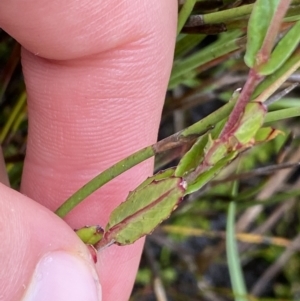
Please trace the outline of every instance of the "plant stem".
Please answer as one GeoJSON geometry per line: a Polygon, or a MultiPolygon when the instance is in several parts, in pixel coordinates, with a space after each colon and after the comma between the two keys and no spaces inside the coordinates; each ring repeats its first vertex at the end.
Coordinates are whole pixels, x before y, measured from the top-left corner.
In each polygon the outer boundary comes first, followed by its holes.
{"type": "Polygon", "coordinates": [[[235,104],[235,102],[234,101],[230,101],[216,111],[212,113],[203,119],[185,129],[181,132],[181,136],[187,137],[186,136],[194,135],[214,125],[223,119],[228,117],[235,104]]]}
{"type": "Polygon", "coordinates": [[[280,28],[283,19],[289,7],[291,0],[281,0],[277,8],[277,10],[270,24],[266,35],[262,46],[260,50],[257,55],[257,59],[256,61],[257,65],[260,65],[265,63],[269,60],[274,44],[276,38],[280,28]]]}
{"type": "Polygon", "coordinates": [[[246,15],[250,15],[252,11],[253,7],[254,4],[247,4],[249,5],[244,5],[237,7],[225,10],[212,13],[206,14],[203,15],[203,20],[204,24],[220,23],[223,22],[241,17],[245,16],[246,15]]]}
{"type": "Polygon", "coordinates": [[[271,123],[272,122],[289,118],[296,117],[300,116],[300,108],[299,108],[293,107],[295,108],[291,108],[279,110],[267,113],[266,117],[265,118],[265,124],[271,123]]]}
{"type": "Polygon", "coordinates": [[[178,35],[186,22],[186,21],[191,13],[196,2],[196,0],[186,0],[186,1],[181,9],[178,17],[177,34],[178,35]]]}
{"type": "Polygon", "coordinates": [[[76,206],[87,197],[99,188],[127,170],[131,168],[141,162],[155,155],[152,145],[143,149],[138,151],[130,156],[120,161],[97,176],[90,181],[81,188],[66,200],[55,212],[59,217],[64,217],[76,206]]]}
{"type": "Polygon", "coordinates": [[[260,77],[256,72],[255,70],[251,69],[250,70],[249,75],[240,95],[233,110],[230,115],[228,120],[223,130],[220,135],[220,138],[226,138],[227,135],[229,135],[243,111],[249,100],[260,78],[260,77]]]}
{"type": "MultiPolygon", "coordinates": [[[[138,164],[158,153],[165,151],[174,147],[177,147],[186,142],[195,139],[196,135],[201,136],[210,126],[215,124],[228,116],[235,102],[228,102],[228,103],[202,120],[184,130],[169,137],[164,140],[158,142],[158,143],[140,150],[120,161],[101,173],[86,184],[66,200],[56,211],[57,215],[63,218],[74,208],[87,197],[114,178],[138,164]]],[[[272,122],[277,120],[300,116],[300,108],[290,108],[268,113],[266,116],[265,122],[272,122]]]]}
{"type": "Polygon", "coordinates": [[[220,42],[215,42],[208,47],[201,51],[187,58],[182,60],[173,66],[172,72],[169,84],[169,90],[179,84],[178,83],[182,81],[181,77],[201,66],[227,54],[241,48],[245,45],[245,38],[235,38],[228,41],[227,40],[220,42]]]}
{"type": "Polygon", "coordinates": [[[184,144],[189,143],[205,133],[214,125],[221,120],[227,117],[234,106],[234,102],[228,102],[227,104],[200,121],[184,130],[173,135],[153,145],[140,150],[125,158],[101,173],[91,180],[66,200],[55,212],[59,217],[64,217],[75,207],[87,197],[114,178],[136,165],[157,154],[184,144]]]}
{"type": "Polygon", "coordinates": [[[253,4],[248,4],[250,5],[244,5],[234,8],[215,12],[201,15],[193,15],[190,17],[185,25],[186,27],[190,27],[202,25],[207,24],[220,23],[240,17],[242,17],[246,15],[250,15],[251,12],[253,8],[253,4]]]}

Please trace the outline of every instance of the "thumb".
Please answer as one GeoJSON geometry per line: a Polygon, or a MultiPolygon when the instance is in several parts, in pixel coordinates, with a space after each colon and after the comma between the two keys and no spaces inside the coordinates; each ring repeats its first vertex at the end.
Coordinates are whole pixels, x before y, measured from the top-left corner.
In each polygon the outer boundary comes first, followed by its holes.
{"type": "Polygon", "coordinates": [[[1,223],[0,234],[1,247],[0,252],[0,299],[18,301],[51,301],[80,300],[97,301],[101,300],[101,289],[92,258],[86,247],[77,237],[67,224],[47,209],[26,197],[0,183],[0,219],[1,223]]]}

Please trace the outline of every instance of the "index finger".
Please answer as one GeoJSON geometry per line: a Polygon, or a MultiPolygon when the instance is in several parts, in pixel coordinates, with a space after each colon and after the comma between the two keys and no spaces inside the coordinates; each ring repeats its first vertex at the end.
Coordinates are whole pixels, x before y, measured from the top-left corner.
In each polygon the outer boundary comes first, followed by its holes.
{"type": "MultiPolygon", "coordinates": [[[[29,130],[27,153],[23,174],[22,191],[33,199],[54,210],[69,196],[94,176],[126,156],[156,140],[161,110],[172,62],[176,28],[177,1],[83,1],[74,3],[74,1],[0,1],[0,25],[23,44],[22,60],[28,96],[29,130]]],[[[68,215],[65,220],[75,229],[88,224],[105,224],[112,209],[125,199],[128,191],[133,189],[152,172],[152,161],[147,161],[119,177],[95,193],[68,215]]],[[[102,283],[104,300],[127,300],[131,290],[142,248],[142,241],[128,247],[110,247],[101,254],[98,265],[99,275],[102,283]]]]}

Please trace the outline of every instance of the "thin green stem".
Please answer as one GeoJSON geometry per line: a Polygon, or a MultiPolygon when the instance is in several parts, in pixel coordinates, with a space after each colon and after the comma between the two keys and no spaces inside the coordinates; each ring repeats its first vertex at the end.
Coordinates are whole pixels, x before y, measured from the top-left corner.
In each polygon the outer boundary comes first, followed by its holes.
{"type": "Polygon", "coordinates": [[[231,20],[241,17],[250,15],[253,8],[253,4],[248,4],[250,5],[245,5],[230,9],[214,12],[213,13],[193,15],[189,18],[185,25],[187,27],[192,27],[210,24],[217,24],[224,23],[231,20]]]}
{"type": "MultiPolygon", "coordinates": [[[[185,25],[186,26],[190,26],[190,27],[202,25],[206,24],[225,23],[228,21],[231,21],[242,17],[249,16],[250,16],[251,13],[253,9],[254,4],[247,4],[249,5],[244,5],[237,7],[229,9],[201,15],[192,15],[188,20],[185,25]]],[[[297,12],[294,7],[290,7],[287,15],[293,13],[294,16],[297,12]]],[[[300,3],[298,0],[295,0],[291,3],[295,5],[300,3]]]]}
{"type": "Polygon", "coordinates": [[[193,139],[205,133],[209,128],[228,116],[234,104],[233,102],[229,102],[219,109],[190,127],[163,140],[153,145],[138,151],[122,160],[106,170],[91,180],[71,196],[56,210],[56,214],[61,217],[65,216],[81,202],[95,191],[116,177],[134,166],[155,155],[156,154],[177,146],[179,145],[181,140],[184,141],[190,137],[193,139]]]}
{"type": "Polygon", "coordinates": [[[196,0],[186,0],[186,1],[181,9],[178,17],[177,34],[178,35],[186,22],[191,13],[196,2],[196,0]]]}
{"type": "Polygon", "coordinates": [[[265,124],[280,120],[289,118],[296,117],[300,116],[300,108],[294,107],[295,108],[291,108],[279,110],[267,113],[266,117],[265,118],[265,124]]]}
{"type": "Polygon", "coordinates": [[[244,5],[234,8],[207,14],[203,15],[203,24],[206,24],[219,23],[223,22],[247,15],[250,15],[252,11],[253,7],[254,4],[250,4],[248,5],[244,5]]]}
{"type": "MultiPolygon", "coordinates": [[[[183,141],[183,142],[190,137],[193,139],[200,136],[208,130],[212,126],[213,126],[223,119],[228,117],[235,103],[234,101],[230,101],[222,107],[205,118],[182,131],[171,136],[153,145],[138,151],[122,160],[95,177],[71,196],[56,210],[56,214],[61,217],[65,216],[74,208],[87,197],[107,183],[119,175],[156,154],[177,146],[183,141]]],[[[277,120],[296,116],[300,116],[300,108],[292,108],[290,109],[281,110],[274,112],[268,113],[266,117],[266,122],[271,122],[277,120]]]]}
{"type": "Polygon", "coordinates": [[[192,125],[181,132],[181,136],[185,136],[184,137],[197,134],[212,126],[213,126],[219,122],[223,119],[228,117],[234,106],[235,102],[234,101],[230,101],[216,111],[212,113],[205,118],[192,125]]]}
{"type": "Polygon", "coordinates": [[[152,146],[150,146],[138,151],[130,156],[120,161],[103,172],[94,178],[86,184],[71,196],[57,209],[55,213],[60,217],[64,217],[74,208],[87,197],[105,184],[124,172],[136,165],[153,156],[154,156],[154,151],[152,146]]]}
{"type": "MultiPolygon", "coordinates": [[[[218,41],[189,57],[180,61],[173,66],[172,72],[169,84],[169,89],[177,85],[178,83],[178,79],[181,76],[186,74],[203,65],[238,49],[243,48],[246,42],[244,38],[235,38],[231,40],[225,40],[221,42],[218,41]]],[[[241,32],[238,33],[241,34],[241,32]]]]}

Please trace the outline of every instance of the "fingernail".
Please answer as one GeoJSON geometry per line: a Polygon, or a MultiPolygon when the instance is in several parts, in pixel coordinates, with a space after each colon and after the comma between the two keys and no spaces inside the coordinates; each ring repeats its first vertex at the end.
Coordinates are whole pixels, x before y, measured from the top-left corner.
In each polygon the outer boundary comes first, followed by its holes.
{"type": "Polygon", "coordinates": [[[38,263],[24,297],[21,301],[64,301],[68,300],[73,301],[101,301],[101,289],[96,272],[90,263],[87,262],[82,258],[63,251],[57,251],[46,254],[38,263]]]}

